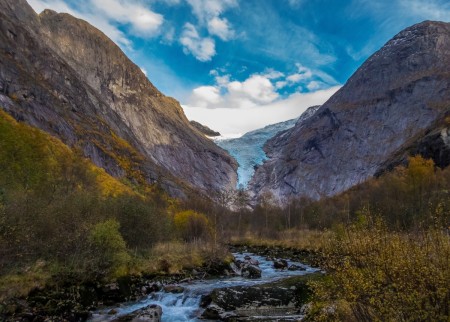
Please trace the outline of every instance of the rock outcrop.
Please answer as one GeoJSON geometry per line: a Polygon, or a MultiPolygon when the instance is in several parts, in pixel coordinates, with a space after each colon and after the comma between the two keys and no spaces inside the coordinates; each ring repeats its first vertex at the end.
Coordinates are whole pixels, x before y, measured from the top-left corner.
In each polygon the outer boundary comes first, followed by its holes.
{"type": "Polygon", "coordinates": [[[207,191],[233,188],[236,184],[236,163],[228,154],[191,126],[178,102],[172,98],[165,96],[156,89],[137,66],[129,60],[121,50],[101,32],[86,22],[68,15],[46,10],[38,16],[24,0],[0,0],[0,106],[18,119],[44,130],[61,139],[67,144],[80,150],[97,165],[103,167],[112,175],[135,181],[158,182],[173,195],[182,196],[186,191],[195,190],[207,191]]]}
{"type": "Polygon", "coordinates": [[[206,319],[232,321],[256,320],[256,317],[265,317],[269,320],[296,320],[301,318],[301,312],[302,306],[308,302],[310,295],[310,290],[308,286],[308,281],[316,280],[322,278],[322,274],[318,273],[288,278],[283,280],[264,284],[249,286],[240,286],[216,289],[209,295],[209,302],[201,316],[206,319]]]}
{"type": "Polygon", "coordinates": [[[221,135],[220,132],[215,131],[204,125],[198,122],[194,121],[190,121],[190,124],[196,129],[205,135],[209,137],[216,137],[221,135]]]}
{"type": "MultiPolygon", "coordinates": [[[[310,118],[269,141],[265,147],[269,160],[258,168],[250,184],[250,189],[259,197],[265,192],[272,193],[278,201],[284,201],[291,197],[306,196],[316,199],[337,194],[353,186],[366,180],[388,165],[385,163],[396,155],[401,156],[416,143],[416,148],[426,135],[438,132],[437,136],[441,142],[439,149],[448,151],[447,131],[442,136],[443,130],[442,126],[436,127],[450,112],[450,23],[426,21],[406,29],[398,34],[363,64],[340,90],[334,95],[310,118]]],[[[434,155],[447,155],[437,151],[433,151],[434,155]]]]}

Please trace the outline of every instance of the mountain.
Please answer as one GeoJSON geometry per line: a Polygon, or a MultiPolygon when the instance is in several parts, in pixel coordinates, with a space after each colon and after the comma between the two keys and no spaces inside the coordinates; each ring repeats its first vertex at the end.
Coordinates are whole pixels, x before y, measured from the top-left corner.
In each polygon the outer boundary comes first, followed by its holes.
{"type": "Polygon", "coordinates": [[[314,106],[307,109],[298,119],[294,119],[266,126],[266,127],[249,132],[238,138],[228,139],[216,139],[215,143],[230,153],[237,161],[239,165],[238,170],[238,186],[245,188],[250,180],[255,171],[255,169],[264,162],[267,158],[263,148],[266,142],[277,134],[285,131],[293,127],[296,123],[300,123],[312,116],[319,107],[320,106],[314,106]]]}
{"type": "Polygon", "coordinates": [[[192,126],[205,135],[211,137],[216,137],[221,135],[219,132],[215,131],[204,125],[203,125],[200,123],[192,120],[190,123],[192,126]]]}
{"type": "Polygon", "coordinates": [[[330,98],[312,117],[284,133],[274,137],[266,144],[265,149],[269,159],[256,172],[249,186],[252,192],[257,195],[267,192],[272,193],[278,201],[282,201],[292,197],[305,196],[316,199],[337,194],[385,170],[404,159],[410,153],[428,151],[430,156],[441,157],[441,161],[448,160],[448,121],[445,121],[450,112],[450,23],[426,21],[403,30],[398,34],[365,62],[339,91],[330,98]]]}
{"type": "Polygon", "coordinates": [[[158,182],[173,195],[180,196],[193,189],[205,192],[236,186],[236,163],[225,151],[218,147],[190,124],[177,101],[160,93],[146,77],[137,65],[131,62],[121,50],[101,32],[86,22],[68,15],[46,10],[38,16],[24,0],[0,0],[0,106],[15,118],[46,131],[82,153],[113,176],[135,182],[158,182]]]}

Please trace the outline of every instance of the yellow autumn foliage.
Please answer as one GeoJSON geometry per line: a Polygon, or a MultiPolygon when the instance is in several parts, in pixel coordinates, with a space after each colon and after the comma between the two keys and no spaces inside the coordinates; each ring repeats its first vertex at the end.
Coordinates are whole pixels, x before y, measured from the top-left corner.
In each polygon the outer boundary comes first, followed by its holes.
{"type": "Polygon", "coordinates": [[[176,213],[174,217],[174,222],[175,228],[181,238],[189,241],[199,239],[206,239],[210,237],[211,231],[211,225],[207,217],[203,214],[196,212],[192,210],[188,210],[176,213]]]}

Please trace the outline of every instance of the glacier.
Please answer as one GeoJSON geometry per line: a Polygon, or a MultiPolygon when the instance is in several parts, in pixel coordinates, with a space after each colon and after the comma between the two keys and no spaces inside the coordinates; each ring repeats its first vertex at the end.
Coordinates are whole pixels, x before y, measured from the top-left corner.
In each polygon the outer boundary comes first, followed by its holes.
{"type": "Polygon", "coordinates": [[[242,189],[246,188],[254,173],[255,167],[262,164],[267,158],[264,148],[265,143],[279,133],[287,130],[291,128],[297,123],[305,120],[313,115],[320,106],[314,106],[309,108],[297,119],[292,119],[287,121],[274,124],[247,133],[238,138],[225,139],[223,138],[214,138],[215,143],[225,150],[228,151],[231,156],[235,158],[239,165],[237,172],[238,174],[238,179],[237,188],[242,189]]]}

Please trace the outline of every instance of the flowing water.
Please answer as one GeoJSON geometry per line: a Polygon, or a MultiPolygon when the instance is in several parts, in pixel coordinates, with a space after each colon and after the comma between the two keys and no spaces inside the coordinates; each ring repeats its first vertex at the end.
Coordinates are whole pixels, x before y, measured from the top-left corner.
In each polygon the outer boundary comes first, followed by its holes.
{"type": "Polygon", "coordinates": [[[204,310],[200,306],[201,297],[212,292],[214,289],[237,286],[249,286],[266,283],[279,280],[288,277],[309,274],[319,270],[294,261],[288,261],[289,265],[293,264],[304,267],[307,270],[301,271],[278,270],[273,268],[273,261],[267,261],[264,257],[249,253],[235,253],[234,255],[237,260],[243,260],[246,255],[250,256],[260,262],[259,266],[262,271],[262,277],[258,279],[248,279],[240,277],[225,277],[220,279],[200,280],[178,284],[184,288],[184,293],[174,294],[161,291],[152,294],[139,302],[125,303],[118,307],[112,307],[95,313],[90,321],[92,322],[105,321],[110,321],[152,304],[157,304],[163,308],[162,322],[201,321],[206,321],[198,318],[204,310]],[[117,313],[113,315],[106,314],[113,308],[117,313]]]}

